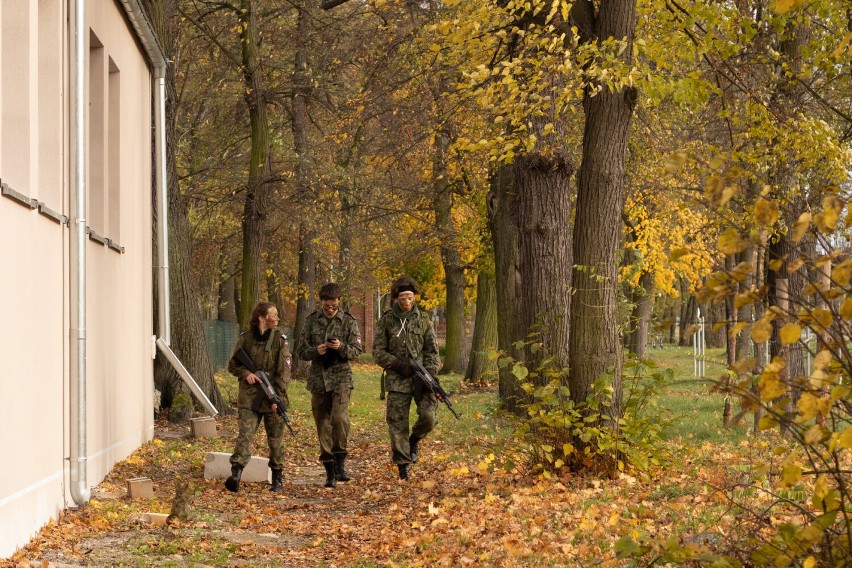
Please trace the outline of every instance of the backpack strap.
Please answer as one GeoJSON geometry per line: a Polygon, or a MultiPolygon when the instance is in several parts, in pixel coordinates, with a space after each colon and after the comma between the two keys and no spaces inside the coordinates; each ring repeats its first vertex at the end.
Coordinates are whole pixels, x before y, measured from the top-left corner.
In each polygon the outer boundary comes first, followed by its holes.
{"type": "Polygon", "coordinates": [[[278,328],[271,328],[270,336],[265,345],[265,350],[267,354],[271,353],[272,349],[272,345],[278,332],[278,328]]]}

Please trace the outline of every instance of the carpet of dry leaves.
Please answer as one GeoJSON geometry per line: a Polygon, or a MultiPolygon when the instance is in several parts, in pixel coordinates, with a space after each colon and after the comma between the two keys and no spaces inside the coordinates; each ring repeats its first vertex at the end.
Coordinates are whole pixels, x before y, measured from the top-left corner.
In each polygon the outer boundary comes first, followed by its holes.
{"type": "MultiPolygon", "coordinates": [[[[616,558],[612,545],[623,535],[672,536],[707,547],[724,547],[727,536],[739,524],[724,488],[733,487],[744,473],[736,464],[752,463],[768,444],[748,441],[730,448],[673,446],[674,461],[656,472],[621,474],[614,479],[599,479],[589,474],[546,479],[516,469],[506,473],[493,430],[497,417],[469,411],[462,418],[474,435],[454,438],[447,433],[460,426],[444,412],[438,429],[422,443],[422,460],[413,468],[410,482],[400,482],[390,459],[381,402],[368,417],[353,420],[349,469],[354,481],[324,489],[324,471],[316,459],[316,442],[309,411],[294,401],[293,416],[300,433],[294,438],[289,436],[285,492],[273,495],[265,484],[247,483],[237,495],[224,490],[221,480],[203,479],[204,457],[209,451],[231,451],[236,429],[235,416],[217,416],[218,438],[190,438],[189,428],[157,420],[155,438],[121,463],[93,491],[91,502],[78,510],[68,510],[1,566],[331,566],[634,566],[631,562],[616,558]],[[155,527],[141,521],[145,512],[169,513],[178,479],[189,479],[194,487],[189,519],[155,527]],[[130,500],[126,491],[126,479],[145,476],[153,479],[155,498],[130,500]]],[[[262,427],[256,441],[256,454],[266,455],[262,427]]],[[[456,393],[455,408],[465,408],[466,392],[456,393]]]]}

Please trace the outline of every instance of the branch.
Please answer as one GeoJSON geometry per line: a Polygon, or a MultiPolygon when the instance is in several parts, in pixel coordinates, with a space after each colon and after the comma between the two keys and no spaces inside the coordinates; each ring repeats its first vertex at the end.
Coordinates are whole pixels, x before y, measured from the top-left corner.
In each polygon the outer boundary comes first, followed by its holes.
{"type": "MultiPolygon", "coordinates": [[[[229,51],[225,45],[215,36],[208,26],[203,23],[202,19],[194,19],[182,6],[178,6],[178,12],[184,17],[212,43],[217,46],[224,55],[237,67],[241,67],[241,61],[229,51]]],[[[233,8],[231,4],[224,3],[219,5],[221,9],[233,8]]]]}
{"type": "Polygon", "coordinates": [[[330,10],[349,1],[350,0],[324,0],[321,5],[322,9],[326,10],[330,10]]]}

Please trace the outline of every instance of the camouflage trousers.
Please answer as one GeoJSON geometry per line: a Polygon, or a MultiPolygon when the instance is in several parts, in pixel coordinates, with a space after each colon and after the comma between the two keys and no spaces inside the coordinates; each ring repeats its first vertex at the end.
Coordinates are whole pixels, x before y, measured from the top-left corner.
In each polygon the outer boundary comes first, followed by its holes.
{"type": "Polygon", "coordinates": [[[312,412],[316,427],[320,448],[319,461],[324,462],[334,461],[334,454],[340,454],[347,455],[348,439],[350,428],[349,408],[351,389],[348,385],[338,386],[334,391],[322,393],[312,393],[312,412]]]}
{"type": "Polygon", "coordinates": [[[267,413],[260,413],[244,408],[238,408],[238,418],[239,432],[234,451],[230,459],[230,463],[245,467],[252,456],[252,445],[261,420],[263,420],[269,448],[269,468],[274,469],[283,469],[284,461],[284,433],[285,425],[282,417],[273,412],[267,413]]]}
{"type": "Polygon", "coordinates": [[[387,393],[387,400],[386,419],[389,429],[393,464],[411,464],[409,437],[413,435],[422,439],[435,428],[437,421],[436,411],[437,407],[437,401],[434,394],[417,388],[413,393],[398,392],[392,391],[387,393]],[[415,403],[418,418],[409,432],[409,416],[412,399],[415,403]]]}

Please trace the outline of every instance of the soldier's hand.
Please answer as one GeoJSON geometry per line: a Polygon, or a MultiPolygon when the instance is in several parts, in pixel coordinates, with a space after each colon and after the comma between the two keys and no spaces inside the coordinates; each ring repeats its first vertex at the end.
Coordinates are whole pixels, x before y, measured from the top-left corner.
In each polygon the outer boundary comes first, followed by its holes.
{"type": "Polygon", "coordinates": [[[410,364],[398,359],[396,359],[390,363],[390,369],[394,371],[403,377],[408,377],[413,374],[413,370],[410,364]]]}
{"type": "Polygon", "coordinates": [[[249,373],[246,377],[245,381],[249,384],[254,384],[260,381],[260,379],[253,373],[249,373]]]}
{"type": "Polygon", "coordinates": [[[319,355],[323,355],[327,352],[328,347],[326,343],[317,346],[317,350],[319,355]]]}
{"type": "Polygon", "coordinates": [[[336,338],[331,340],[327,341],[325,345],[330,349],[337,350],[340,348],[341,344],[340,340],[336,338]]]}

